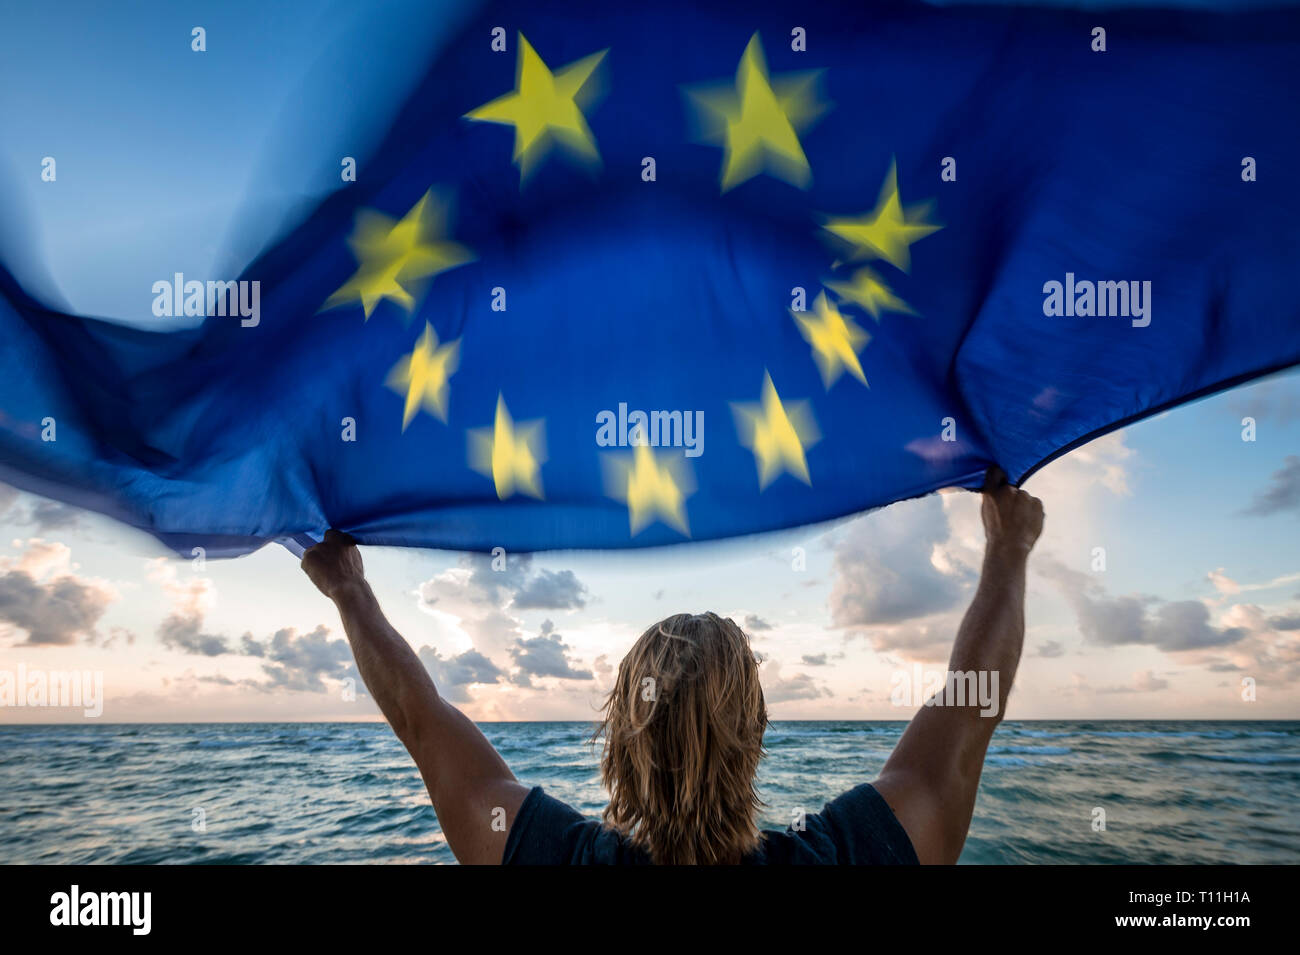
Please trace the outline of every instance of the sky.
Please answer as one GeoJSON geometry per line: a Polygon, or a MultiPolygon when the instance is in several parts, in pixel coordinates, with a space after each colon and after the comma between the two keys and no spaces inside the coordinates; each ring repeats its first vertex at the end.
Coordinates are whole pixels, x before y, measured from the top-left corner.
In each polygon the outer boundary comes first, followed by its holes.
{"type": "MultiPolygon", "coordinates": [[[[422,3],[176,6],[148,1],[124,13],[99,6],[26,8],[0,37],[0,200],[6,212],[0,251],[28,289],[49,302],[121,323],[153,320],[139,289],[174,270],[236,273],[337,182],[337,154],[365,156],[464,6],[422,3]],[[95,177],[65,176],[58,190],[42,188],[38,164],[48,154],[67,172],[94,163],[95,177]],[[194,25],[207,29],[209,52],[197,61],[188,47],[194,25]],[[139,164],[139,141],[157,144],[147,168],[139,164]],[[236,61],[221,39],[236,33],[244,51],[236,61]]],[[[905,719],[890,690],[914,664],[941,669],[976,582],[983,543],[976,494],[952,491],[831,524],[725,542],[609,554],[508,555],[499,571],[485,557],[390,548],[364,549],[369,578],[392,622],[409,640],[445,695],[477,720],[591,719],[621,658],[644,628],[673,612],[715,610],[743,625],[760,654],[766,698],[777,719],[905,719]]],[[[1300,706],[1300,374],[1290,372],[1165,413],[1082,447],[1035,474],[1025,487],[1045,501],[1046,528],[1030,564],[1025,655],[1007,716],[1011,718],[1298,718],[1300,706]],[[1255,699],[1243,699],[1243,679],[1255,681],[1255,699]]],[[[278,545],[230,561],[180,561],[146,535],[105,518],[0,486],[0,674],[19,668],[102,672],[105,721],[369,720],[379,713],[357,680],[337,614],[278,545]]],[[[81,709],[0,707],[0,722],[81,721],[81,709]]]]}

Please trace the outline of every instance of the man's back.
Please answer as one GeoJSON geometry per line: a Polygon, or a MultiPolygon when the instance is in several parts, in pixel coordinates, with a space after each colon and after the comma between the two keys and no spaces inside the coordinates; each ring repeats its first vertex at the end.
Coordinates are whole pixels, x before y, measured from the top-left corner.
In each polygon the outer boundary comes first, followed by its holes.
{"type": "Polygon", "coordinates": [[[1005,710],[1023,648],[1027,559],[1044,523],[1040,501],[1007,484],[1000,469],[990,468],[980,507],[987,540],[979,584],[957,632],[944,688],[926,701],[913,718],[873,784],[856,787],[785,833],[757,829],[757,772],[768,719],[755,656],[747,635],[731,620],[712,613],[674,615],[650,627],[621,661],[601,726],[603,782],[611,797],[605,817],[618,826],[612,830],[517,780],[476,724],[439,695],[428,670],[386,618],[366,580],[361,557],[352,539],[334,530],[304,555],[303,567],[324,595],[335,602],[365,684],[419,767],[447,841],[457,859],[464,863],[637,864],[650,860],[668,864],[743,862],[754,864],[954,863],[966,841],[987,746],[1005,710]],[[968,699],[965,681],[985,674],[994,680],[992,698],[968,699]],[[649,853],[629,844],[619,831],[634,832],[649,853]]]}
{"type": "MultiPolygon", "coordinates": [[[[742,861],[749,865],[914,864],[919,863],[909,838],[887,804],[871,785],[863,783],[826,804],[821,812],[803,817],[799,829],[765,830],[758,850],[742,861]]],[[[650,856],[618,832],[593,819],[586,818],[570,806],[545,794],[541,787],[533,787],[521,806],[509,833],[502,860],[503,864],[532,865],[651,865],[650,856]]]]}

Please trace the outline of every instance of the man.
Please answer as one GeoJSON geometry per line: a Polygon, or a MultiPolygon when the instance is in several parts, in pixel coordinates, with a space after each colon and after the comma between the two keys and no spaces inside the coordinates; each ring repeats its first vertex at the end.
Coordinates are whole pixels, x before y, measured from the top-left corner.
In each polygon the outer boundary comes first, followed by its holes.
{"type": "Polygon", "coordinates": [[[673,616],[647,630],[624,659],[597,735],[603,739],[602,776],[612,799],[601,823],[585,819],[566,805],[520,783],[474,723],[440,697],[427,670],[384,616],[364,576],[361,555],[349,537],[333,530],[304,556],[302,567],[322,592],[336,603],[364,683],[421,771],[448,845],[461,863],[627,864],[646,863],[955,863],[965,842],[988,743],[1003,715],[1022,650],[1027,558],[1043,526],[1042,502],[1007,484],[1000,471],[991,468],[981,504],[987,544],[979,586],[959,628],[949,665],[950,672],[997,674],[998,700],[993,714],[957,690],[953,681],[913,718],[874,784],[863,784],[836,798],[797,830],[759,832],[755,822],[758,805],[754,784],[767,717],[749,640],[734,623],[711,614],[673,616]]]}

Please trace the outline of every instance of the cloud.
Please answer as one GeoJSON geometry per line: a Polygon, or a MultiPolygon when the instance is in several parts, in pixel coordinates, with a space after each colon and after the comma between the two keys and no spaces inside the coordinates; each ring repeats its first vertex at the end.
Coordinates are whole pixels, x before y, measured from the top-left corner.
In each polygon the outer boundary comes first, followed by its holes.
{"type": "Polygon", "coordinates": [[[79,638],[92,639],[96,636],[95,626],[113,599],[109,592],[94,585],[84,583],[71,576],[60,577],[47,583],[39,583],[24,571],[11,571],[0,577],[0,620],[27,631],[26,644],[69,645],[76,643],[79,638]]]}
{"type": "Polygon", "coordinates": [[[766,703],[770,705],[799,700],[810,700],[833,696],[832,691],[820,684],[810,675],[801,673],[787,678],[782,677],[779,664],[775,661],[768,661],[763,667],[761,678],[766,703]]]}
{"type": "Polygon", "coordinates": [[[868,514],[852,522],[834,548],[834,578],[829,600],[833,626],[854,629],[883,624],[894,624],[950,609],[962,595],[969,576],[959,567],[941,571],[934,563],[935,551],[947,541],[950,529],[940,498],[931,496],[868,514]]]}
{"type": "Polygon", "coordinates": [[[1038,649],[1036,656],[1043,658],[1054,658],[1061,657],[1064,652],[1063,644],[1057,641],[1045,641],[1038,649]]]}
{"type": "Polygon", "coordinates": [[[1161,678],[1156,678],[1152,670],[1147,670],[1139,673],[1135,676],[1134,685],[1135,690],[1141,692],[1157,691],[1168,688],[1170,685],[1169,681],[1161,678]]]}
{"type": "Polygon", "coordinates": [[[570,569],[556,571],[541,569],[536,574],[522,582],[514,591],[511,606],[515,609],[579,609],[585,606],[587,589],[570,569]]]}
{"type": "Polygon", "coordinates": [[[1129,467],[1136,452],[1127,446],[1124,431],[1115,431],[1095,439],[1052,462],[1034,477],[1032,492],[1050,506],[1054,502],[1069,502],[1076,508],[1094,489],[1099,488],[1116,497],[1129,497],[1132,493],[1129,477],[1129,467]]]}
{"type": "Polygon", "coordinates": [[[1070,696],[1084,695],[1092,692],[1092,688],[1087,679],[1086,675],[1081,673],[1075,672],[1070,675],[1070,682],[1067,686],[1058,687],[1056,692],[1061,695],[1070,696]]]}
{"type": "MultiPolygon", "coordinates": [[[[261,652],[255,655],[264,658],[262,668],[269,680],[261,685],[261,689],[284,689],[308,692],[326,692],[329,688],[323,679],[341,680],[352,671],[352,654],[346,638],[330,639],[330,630],[321,624],[308,633],[300,634],[293,628],[280,628],[269,640],[259,645],[261,652]]],[[[257,645],[248,634],[244,636],[245,642],[257,645]]]]}
{"type": "Polygon", "coordinates": [[[134,645],[137,636],[133,632],[125,628],[115,626],[110,628],[109,636],[100,639],[93,636],[87,642],[104,649],[111,649],[120,644],[134,645]]]}
{"type": "Polygon", "coordinates": [[[512,676],[512,682],[524,687],[532,687],[532,677],[549,677],[574,680],[593,680],[592,671],[575,669],[568,656],[569,649],[560,635],[554,632],[554,626],[550,620],[545,620],[541,626],[539,636],[528,639],[517,639],[514,646],[509,651],[517,670],[512,676]]]}
{"type": "Polygon", "coordinates": [[[1211,624],[1209,608],[1199,600],[1165,602],[1154,596],[1136,594],[1112,597],[1098,584],[1086,575],[1045,557],[1038,562],[1039,573],[1057,583],[1075,612],[1080,632],[1088,642],[1103,646],[1150,645],[1167,652],[1181,652],[1230,645],[1246,636],[1246,631],[1238,627],[1216,627],[1211,624]]]}
{"type": "Polygon", "coordinates": [[[1156,692],[1166,689],[1171,685],[1168,680],[1156,677],[1153,671],[1148,669],[1135,674],[1132,685],[1103,687],[1097,688],[1096,692],[1106,694],[1118,694],[1156,692]]]}
{"type": "MultiPolygon", "coordinates": [[[[1033,562],[1037,562],[1043,554],[1090,554],[1101,542],[1097,536],[1108,523],[1104,516],[1113,513],[1117,503],[1132,496],[1138,472],[1134,469],[1140,455],[1125,444],[1125,431],[1116,431],[1094,440],[1053,461],[1035,474],[1026,484],[1026,490],[1043,501],[1046,517],[1042,534],[1036,547],[1033,562]]],[[[966,521],[957,521],[950,512],[954,527],[983,552],[984,533],[977,507],[971,506],[966,521]]],[[[948,497],[974,498],[978,504],[978,496],[972,494],[948,497]]]]}
{"type": "Polygon", "coordinates": [[[744,621],[744,628],[748,631],[764,631],[773,629],[772,625],[757,615],[752,613],[745,616],[744,621]]]}
{"type": "Polygon", "coordinates": [[[1207,573],[1206,577],[1220,594],[1235,594],[1240,592],[1241,586],[1226,574],[1224,568],[1218,568],[1207,573]]]}
{"type": "Polygon", "coordinates": [[[221,635],[203,632],[204,618],[202,614],[171,613],[158,627],[157,635],[165,647],[185,653],[206,656],[217,656],[233,652],[226,638],[221,635]]]}
{"type": "Polygon", "coordinates": [[[221,635],[194,632],[191,621],[173,614],[159,631],[166,646],[188,653],[204,656],[236,655],[260,660],[264,679],[233,680],[219,674],[196,677],[197,681],[267,692],[282,690],[323,694],[330,689],[326,679],[338,681],[356,674],[349,644],[345,638],[330,639],[330,629],[322,625],[302,635],[293,627],[280,628],[267,640],[258,640],[250,633],[245,633],[238,642],[221,635]],[[175,621],[167,635],[162,632],[170,621],[175,621]]]}
{"type": "Polygon", "coordinates": [[[1292,622],[1291,617],[1269,613],[1256,604],[1234,604],[1222,613],[1220,623],[1242,632],[1245,636],[1229,646],[1210,648],[1191,658],[1213,672],[1238,672],[1256,676],[1261,682],[1276,686],[1291,684],[1300,679],[1300,630],[1284,626],[1292,622]]]}
{"type": "Polygon", "coordinates": [[[1271,617],[1268,622],[1269,626],[1274,630],[1289,631],[1300,630],[1300,613],[1293,613],[1286,615],[1279,615],[1271,617]]]}
{"type": "Polygon", "coordinates": [[[328,691],[326,679],[341,680],[354,671],[350,646],[345,638],[331,638],[329,629],[322,624],[301,635],[293,626],[276,630],[269,639],[261,640],[246,632],[237,640],[223,634],[208,632],[205,627],[206,615],[216,604],[216,590],[210,578],[199,574],[182,578],[175,561],[159,557],[146,563],[146,576],[157,584],[174,601],[171,611],[158,627],[157,634],[164,647],[188,654],[207,657],[232,655],[259,659],[266,679],[237,681],[239,685],[262,691],[287,690],[318,693],[328,691]]]}
{"type": "Polygon", "coordinates": [[[210,577],[194,575],[182,580],[178,571],[176,562],[167,558],[157,558],[146,562],[146,577],[158,585],[172,600],[172,610],[158,626],[156,633],[164,647],[184,653],[205,656],[215,656],[236,652],[226,636],[205,632],[204,625],[207,613],[216,603],[215,587],[210,577]]]}
{"type": "Polygon", "coordinates": [[[580,609],[586,605],[587,589],[571,570],[533,569],[531,555],[503,556],[499,559],[477,554],[462,556],[457,567],[435,577],[420,586],[421,603],[431,608],[443,601],[458,603],[468,600],[487,604],[500,609],[547,609],[551,610],[580,609]]]}
{"type": "Polygon", "coordinates": [[[884,654],[896,655],[908,660],[926,662],[946,659],[953,643],[959,624],[957,612],[941,614],[927,620],[886,627],[865,629],[855,634],[862,636],[875,651],[884,654]]]}
{"type": "Polygon", "coordinates": [[[418,608],[468,635],[475,649],[492,658],[507,653],[524,635],[524,622],[518,613],[525,610],[577,610],[587,605],[587,587],[570,570],[556,571],[534,568],[530,555],[503,557],[494,561],[501,570],[493,570],[494,559],[481,555],[464,555],[457,565],[422,583],[418,590],[418,608]]]}
{"type": "Polygon", "coordinates": [[[28,516],[28,521],[36,525],[41,532],[67,529],[78,525],[82,511],[70,505],[47,499],[39,499],[32,504],[28,516]]]}
{"type": "Polygon", "coordinates": [[[225,687],[231,687],[240,685],[239,682],[219,674],[196,676],[195,681],[202,683],[208,683],[225,687]]]}
{"type": "Polygon", "coordinates": [[[1230,644],[1246,636],[1246,630],[1237,627],[1219,628],[1210,625],[1208,608],[1200,601],[1189,600],[1160,604],[1148,626],[1148,642],[1164,650],[1177,651],[1200,649],[1230,644]]]}
{"type": "Polygon", "coordinates": [[[22,548],[21,553],[15,558],[0,559],[0,569],[25,571],[36,579],[53,574],[63,575],[72,573],[76,568],[71,559],[71,550],[67,545],[37,537],[26,540],[14,540],[12,546],[22,548]]]}
{"type": "Polygon", "coordinates": [[[1268,487],[1256,493],[1254,501],[1243,513],[1254,516],[1266,516],[1277,513],[1290,512],[1300,513],[1300,456],[1290,455],[1285,458],[1283,467],[1272,475],[1268,487]]]}
{"type": "Polygon", "coordinates": [[[108,607],[116,598],[116,593],[106,582],[77,576],[70,560],[70,550],[64,545],[35,538],[15,545],[25,545],[24,552],[15,559],[5,559],[0,565],[0,621],[27,632],[26,645],[71,646],[81,640],[92,643],[100,638],[96,627],[108,607]]]}
{"type": "Polygon", "coordinates": [[[17,525],[34,525],[39,533],[72,528],[78,523],[82,510],[67,504],[34,495],[27,495],[8,485],[0,484],[0,517],[5,517],[8,522],[17,525]],[[28,501],[26,508],[10,514],[11,509],[22,500],[28,501]]]}
{"type": "Polygon", "coordinates": [[[823,653],[814,655],[805,654],[801,658],[802,664],[810,666],[824,666],[828,665],[828,654],[823,653]]]}
{"type": "Polygon", "coordinates": [[[452,702],[468,702],[470,697],[466,689],[470,684],[498,684],[505,673],[488,658],[476,650],[471,649],[451,658],[443,658],[435,648],[426,646],[420,649],[418,656],[432,677],[440,693],[452,702]]]}
{"type": "MultiPolygon", "coordinates": [[[[1233,596],[1248,592],[1268,591],[1289,585],[1300,579],[1300,573],[1291,573],[1256,582],[1242,583],[1228,576],[1222,567],[1208,573],[1206,577],[1220,594],[1227,596],[1233,596]]],[[[1300,599],[1300,593],[1295,596],[1300,599]]]]}

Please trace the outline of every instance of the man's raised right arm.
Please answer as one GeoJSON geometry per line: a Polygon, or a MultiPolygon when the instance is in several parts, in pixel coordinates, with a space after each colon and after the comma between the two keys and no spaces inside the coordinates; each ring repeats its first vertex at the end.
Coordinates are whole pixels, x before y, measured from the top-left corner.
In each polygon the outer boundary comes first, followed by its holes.
{"type": "Polygon", "coordinates": [[[1007,484],[1000,470],[991,470],[983,493],[982,514],[986,532],[986,548],[979,586],[959,629],[951,655],[945,688],[916,713],[874,784],[906,830],[922,864],[955,864],[968,833],[987,747],[1004,711],[1022,652],[1027,558],[1042,528],[1043,512],[1040,500],[1007,484]],[[997,701],[981,701],[971,686],[992,687],[996,675],[997,701]],[[958,683],[953,674],[973,675],[974,683],[958,683]]]}

